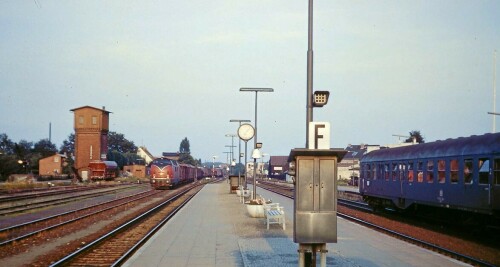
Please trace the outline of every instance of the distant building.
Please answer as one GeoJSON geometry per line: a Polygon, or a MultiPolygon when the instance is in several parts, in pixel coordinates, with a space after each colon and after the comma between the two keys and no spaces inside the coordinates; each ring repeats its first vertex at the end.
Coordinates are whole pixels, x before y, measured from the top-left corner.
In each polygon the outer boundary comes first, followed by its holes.
{"type": "Polygon", "coordinates": [[[144,165],[128,165],[123,167],[123,171],[128,173],[129,174],[134,177],[141,178],[145,178],[146,176],[146,166],[144,165]]]}
{"type": "Polygon", "coordinates": [[[88,167],[90,161],[99,160],[106,160],[108,149],[109,116],[111,112],[106,111],[104,107],[101,109],[89,106],[85,106],[69,110],[74,112],[75,147],[75,160],[74,167],[77,171],[78,176],[84,180],[88,179],[89,171],[88,167]]]}
{"type": "Polygon", "coordinates": [[[61,154],[56,154],[51,156],[43,158],[39,160],[39,175],[42,176],[58,176],[63,174],[63,167],[65,163],[66,156],[61,154]]]}
{"type": "Polygon", "coordinates": [[[270,176],[268,177],[282,180],[286,180],[286,175],[288,172],[288,156],[270,156],[268,171],[270,176]]]}
{"type": "Polygon", "coordinates": [[[142,146],[141,146],[138,148],[137,155],[144,159],[146,165],[149,165],[155,158],[147,149],[146,147],[142,146]]]}
{"type": "Polygon", "coordinates": [[[163,151],[162,156],[172,160],[177,160],[175,161],[179,160],[180,154],[181,153],[175,152],[164,152],[163,151]]]}
{"type": "Polygon", "coordinates": [[[368,148],[374,146],[363,144],[357,145],[353,145],[349,144],[345,149],[347,153],[342,160],[338,165],[337,171],[337,175],[339,180],[349,180],[350,183],[354,185],[359,178],[359,168],[360,164],[359,163],[363,155],[367,152],[368,148]]]}

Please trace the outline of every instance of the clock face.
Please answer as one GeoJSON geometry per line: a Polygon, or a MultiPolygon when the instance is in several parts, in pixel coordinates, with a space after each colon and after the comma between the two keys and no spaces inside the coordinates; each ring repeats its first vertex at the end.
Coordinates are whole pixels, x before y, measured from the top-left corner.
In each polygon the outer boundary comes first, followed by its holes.
{"type": "Polygon", "coordinates": [[[238,129],[238,135],[242,140],[247,141],[253,138],[255,133],[255,130],[253,126],[249,124],[242,124],[238,129]]]}

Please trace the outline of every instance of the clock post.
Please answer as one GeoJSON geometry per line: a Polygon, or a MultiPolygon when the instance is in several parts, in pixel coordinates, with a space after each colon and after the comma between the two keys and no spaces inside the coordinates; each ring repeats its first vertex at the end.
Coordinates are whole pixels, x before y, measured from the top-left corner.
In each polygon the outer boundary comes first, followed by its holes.
{"type": "Polygon", "coordinates": [[[245,123],[246,124],[241,124],[238,129],[238,134],[239,138],[245,142],[245,161],[244,190],[248,189],[247,188],[247,142],[253,138],[255,134],[255,130],[253,126],[251,124],[245,123]]]}

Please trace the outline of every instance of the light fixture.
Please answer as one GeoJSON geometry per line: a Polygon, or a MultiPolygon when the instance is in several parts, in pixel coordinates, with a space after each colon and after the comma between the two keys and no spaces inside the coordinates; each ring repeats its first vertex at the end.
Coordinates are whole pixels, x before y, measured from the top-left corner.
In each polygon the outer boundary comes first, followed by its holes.
{"type": "Polygon", "coordinates": [[[257,149],[254,149],[252,153],[252,157],[253,159],[257,159],[261,158],[262,155],[261,154],[260,150],[256,148],[257,149]]]}
{"type": "Polygon", "coordinates": [[[329,91],[315,91],[313,95],[313,106],[316,107],[321,107],[327,104],[329,96],[329,91]]]}

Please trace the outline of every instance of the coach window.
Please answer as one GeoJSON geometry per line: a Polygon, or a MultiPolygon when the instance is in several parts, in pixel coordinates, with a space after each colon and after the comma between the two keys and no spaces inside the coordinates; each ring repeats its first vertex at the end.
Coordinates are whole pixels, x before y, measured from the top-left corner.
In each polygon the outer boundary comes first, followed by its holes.
{"type": "Polygon", "coordinates": [[[372,164],[372,177],[375,181],[377,174],[377,164],[372,164]]]}
{"type": "Polygon", "coordinates": [[[371,171],[370,169],[371,165],[369,163],[364,165],[365,169],[364,167],[365,171],[365,176],[368,178],[366,179],[370,179],[372,178],[371,175],[371,171]]]}
{"type": "Polygon", "coordinates": [[[458,166],[459,164],[457,159],[453,159],[451,160],[450,161],[450,182],[453,184],[457,184],[458,182],[458,166]]]}
{"type": "Polygon", "coordinates": [[[384,174],[385,180],[389,180],[390,171],[389,164],[386,163],[384,166],[384,174]]]}
{"type": "Polygon", "coordinates": [[[427,163],[427,168],[426,179],[428,183],[433,183],[434,175],[434,164],[433,160],[429,160],[427,163]]]}
{"type": "Polygon", "coordinates": [[[489,163],[489,159],[485,158],[480,158],[479,161],[479,184],[488,184],[489,182],[489,176],[490,170],[489,163]]]}
{"type": "Polygon", "coordinates": [[[400,181],[405,180],[405,171],[406,165],[402,163],[399,163],[399,179],[402,180],[400,181]]]}
{"type": "Polygon", "coordinates": [[[463,171],[464,181],[465,184],[472,184],[473,165],[473,160],[471,159],[465,159],[464,162],[464,167],[463,171]]]}
{"type": "Polygon", "coordinates": [[[494,161],[494,167],[493,171],[494,179],[494,184],[496,185],[500,185],[500,158],[495,158],[494,161]]]}
{"type": "Polygon", "coordinates": [[[438,160],[438,182],[441,183],[445,183],[445,178],[446,174],[445,172],[446,168],[445,164],[445,160],[438,160]]]}
{"type": "Polygon", "coordinates": [[[409,182],[413,182],[414,180],[414,169],[413,171],[414,165],[413,167],[414,163],[413,162],[409,162],[408,165],[408,176],[407,174],[408,180],[409,182]]]}
{"type": "Polygon", "coordinates": [[[418,162],[417,171],[417,181],[419,182],[423,182],[423,162],[421,161],[418,162]]]}
{"type": "Polygon", "coordinates": [[[383,175],[383,164],[378,164],[377,173],[377,177],[373,178],[375,179],[379,179],[377,178],[383,179],[384,175],[383,177],[384,173],[383,175]]]}
{"type": "Polygon", "coordinates": [[[392,180],[395,181],[397,180],[398,170],[398,165],[397,163],[393,163],[392,166],[392,180]]]}

